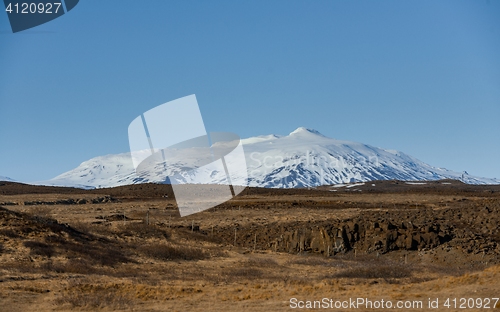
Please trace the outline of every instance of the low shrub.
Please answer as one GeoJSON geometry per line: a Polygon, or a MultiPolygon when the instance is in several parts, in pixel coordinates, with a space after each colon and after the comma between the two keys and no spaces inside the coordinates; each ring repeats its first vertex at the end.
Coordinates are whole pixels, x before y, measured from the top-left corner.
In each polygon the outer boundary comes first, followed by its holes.
{"type": "Polygon", "coordinates": [[[156,259],[165,261],[172,260],[200,260],[205,259],[209,257],[209,255],[201,249],[193,247],[187,246],[182,246],[166,244],[151,244],[149,245],[144,245],[139,247],[139,251],[145,255],[156,259]]]}

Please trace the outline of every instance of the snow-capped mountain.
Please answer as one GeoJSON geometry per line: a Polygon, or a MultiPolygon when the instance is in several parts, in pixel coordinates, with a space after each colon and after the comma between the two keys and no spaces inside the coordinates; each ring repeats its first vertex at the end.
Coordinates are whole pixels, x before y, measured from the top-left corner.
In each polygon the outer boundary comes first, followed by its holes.
{"type": "MultiPolygon", "coordinates": [[[[286,188],[315,186],[333,184],[395,179],[410,181],[426,180],[455,179],[472,184],[500,184],[499,180],[472,176],[440,168],[433,167],[417,159],[398,151],[383,149],[360,143],[338,140],[326,137],[317,131],[300,127],[287,136],[270,135],[241,139],[247,164],[248,185],[252,186],[286,188]]],[[[130,153],[96,157],[84,162],[77,167],[52,179],[37,184],[68,186],[86,188],[115,186],[140,183],[169,181],[167,177],[198,167],[195,162],[179,153],[172,153],[173,157],[168,159],[169,166],[157,166],[146,172],[136,173],[133,166],[130,153]]],[[[188,176],[183,176],[183,182],[194,183],[188,176]]],[[[212,176],[217,176],[221,172],[213,172],[212,176]]]]}
{"type": "Polygon", "coordinates": [[[0,176],[0,181],[3,181],[14,182],[16,181],[8,177],[2,176],[0,176]]]}

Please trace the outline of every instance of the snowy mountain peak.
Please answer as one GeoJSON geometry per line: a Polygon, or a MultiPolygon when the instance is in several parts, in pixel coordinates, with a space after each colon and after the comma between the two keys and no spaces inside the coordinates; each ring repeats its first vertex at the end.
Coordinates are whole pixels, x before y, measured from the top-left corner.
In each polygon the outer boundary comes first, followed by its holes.
{"type": "MultiPolygon", "coordinates": [[[[394,150],[387,150],[360,143],[332,139],[324,136],[315,130],[301,127],[286,136],[264,135],[241,140],[246,160],[249,186],[283,188],[310,187],[343,183],[364,182],[374,180],[399,180],[408,181],[453,179],[472,184],[500,184],[500,180],[479,177],[434,167],[404,153],[394,150]]],[[[184,157],[181,150],[167,159],[169,164],[156,167],[153,170],[136,174],[129,153],[101,156],[86,161],[76,168],[39,184],[83,187],[105,187],[152,182],[157,183],[165,183],[172,176],[181,175],[184,183],[196,183],[189,174],[189,170],[199,167],[190,157],[184,157]]],[[[220,172],[214,171],[207,174],[217,178],[220,172]]]]}
{"type": "Polygon", "coordinates": [[[307,135],[315,135],[325,137],[318,131],[313,129],[302,127],[300,127],[298,128],[289,134],[290,136],[307,135]]]}

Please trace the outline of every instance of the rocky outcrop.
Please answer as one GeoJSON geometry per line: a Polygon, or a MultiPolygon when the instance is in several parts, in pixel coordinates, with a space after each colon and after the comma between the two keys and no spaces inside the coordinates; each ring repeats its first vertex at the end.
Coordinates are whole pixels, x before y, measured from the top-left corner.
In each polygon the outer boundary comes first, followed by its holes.
{"type": "MultiPolygon", "coordinates": [[[[242,247],[253,247],[291,253],[308,252],[332,255],[356,251],[366,253],[385,253],[396,250],[422,250],[431,249],[446,243],[448,247],[459,249],[466,253],[500,254],[500,209],[485,207],[481,208],[472,207],[457,209],[416,209],[369,212],[364,212],[352,219],[311,222],[295,222],[279,226],[270,224],[264,227],[238,228],[238,238],[235,245],[242,247]]],[[[234,244],[234,229],[220,229],[215,230],[218,236],[229,243],[234,244]]]]}
{"type": "Polygon", "coordinates": [[[64,205],[87,204],[94,204],[114,202],[118,201],[114,198],[108,195],[106,195],[106,196],[89,199],[81,198],[83,199],[67,199],[52,201],[24,201],[24,205],[64,205]]]}

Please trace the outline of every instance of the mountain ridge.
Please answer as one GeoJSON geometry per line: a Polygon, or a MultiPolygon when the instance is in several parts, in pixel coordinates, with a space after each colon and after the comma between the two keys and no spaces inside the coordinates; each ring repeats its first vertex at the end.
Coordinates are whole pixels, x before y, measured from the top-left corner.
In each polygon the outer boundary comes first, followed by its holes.
{"type": "Polygon", "coordinates": [[[17,181],[8,177],[2,176],[0,176],[0,181],[9,182],[17,182],[17,181]]]}
{"type": "MultiPolygon", "coordinates": [[[[262,135],[241,140],[245,154],[248,170],[248,186],[279,188],[310,187],[333,184],[363,182],[374,180],[392,180],[413,181],[451,179],[459,180],[471,184],[500,184],[500,180],[478,177],[441,168],[434,167],[400,151],[378,148],[366,144],[329,138],[314,129],[299,127],[286,136],[272,135],[262,135]]],[[[147,173],[136,174],[132,164],[130,153],[122,153],[95,157],[83,162],[79,166],[52,179],[35,183],[43,185],[69,186],[83,188],[97,188],[150,182],[157,183],[169,182],[168,176],[180,175],[181,183],[194,183],[192,177],[182,172],[197,167],[181,156],[168,161],[172,165],[165,169],[159,167],[147,173]]],[[[221,172],[214,172],[215,184],[221,172]]]]}

